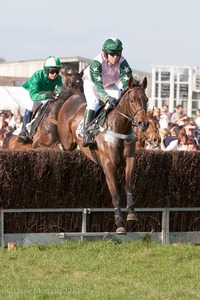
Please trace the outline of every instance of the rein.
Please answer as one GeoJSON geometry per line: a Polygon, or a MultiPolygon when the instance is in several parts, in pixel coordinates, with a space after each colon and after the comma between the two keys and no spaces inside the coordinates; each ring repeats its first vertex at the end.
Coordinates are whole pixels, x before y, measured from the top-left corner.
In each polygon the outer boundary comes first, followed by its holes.
{"type": "Polygon", "coordinates": [[[116,109],[117,112],[121,115],[127,119],[131,122],[133,126],[137,126],[135,120],[134,121],[135,114],[136,116],[138,112],[142,110],[144,110],[144,108],[142,108],[138,109],[133,115],[132,114],[130,118],[128,115],[126,115],[118,110],[116,109]]]}

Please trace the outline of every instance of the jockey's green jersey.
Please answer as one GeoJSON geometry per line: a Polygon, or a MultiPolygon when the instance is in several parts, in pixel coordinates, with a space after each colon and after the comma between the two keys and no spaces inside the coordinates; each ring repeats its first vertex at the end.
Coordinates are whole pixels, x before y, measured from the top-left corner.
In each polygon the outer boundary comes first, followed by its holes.
{"type": "Polygon", "coordinates": [[[55,80],[48,79],[47,74],[46,76],[45,70],[39,70],[35,72],[30,79],[25,82],[23,86],[25,89],[29,91],[30,96],[31,100],[36,101],[46,100],[46,95],[45,93],[41,94],[39,93],[42,92],[49,91],[54,92],[54,91],[56,87],[56,92],[59,94],[61,92],[62,86],[62,78],[59,74],[55,79],[55,80]]]}

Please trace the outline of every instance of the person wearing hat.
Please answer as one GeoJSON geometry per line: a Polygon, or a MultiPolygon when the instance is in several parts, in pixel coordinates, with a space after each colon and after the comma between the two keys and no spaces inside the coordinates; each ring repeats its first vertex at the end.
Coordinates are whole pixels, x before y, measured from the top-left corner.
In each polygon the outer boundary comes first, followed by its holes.
{"type": "Polygon", "coordinates": [[[62,78],[59,74],[61,67],[61,62],[57,57],[53,56],[48,56],[44,64],[44,68],[35,72],[29,80],[25,82],[23,86],[29,93],[30,100],[27,104],[26,110],[23,119],[22,129],[18,137],[18,141],[23,144],[27,143],[28,138],[28,134],[26,129],[26,125],[31,121],[33,111],[39,107],[41,103],[44,103],[50,100],[55,100],[61,91],[62,87],[62,78]]]}
{"type": "Polygon", "coordinates": [[[94,118],[95,112],[100,104],[101,103],[106,104],[106,109],[109,110],[113,109],[116,105],[121,96],[121,92],[127,88],[129,79],[132,75],[132,70],[127,61],[122,55],[123,46],[121,41],[117,38],[107,38],[103,44],[102,48],[102,52],[96,56],[92,62],[84,71],[83,77],[84,85],[84,92],[86,99],[87,104],[85,113],[84,118],[84,134],[83,139],[82,146],[85,147],[95,144],[95,142],[91,136],[89,131],[87,131],[87,128],[94,118]]]}

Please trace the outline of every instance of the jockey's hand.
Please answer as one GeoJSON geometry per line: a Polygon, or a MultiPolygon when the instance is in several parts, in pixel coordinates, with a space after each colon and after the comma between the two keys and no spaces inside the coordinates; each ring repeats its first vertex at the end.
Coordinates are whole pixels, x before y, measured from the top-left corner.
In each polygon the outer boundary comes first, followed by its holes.
{"type": "Polygon", "coordinates": [[[117,104],[117,100],[114,98],[110,97],[106,102],[105,109],[108,110],[115,108],[116,104],[117,104]]]}
{"type": "Polygon", "coordinates": [[[53,95],[53,99],[56,100],[59,98],[59,93],[56,92],[56,94],[54,91],[53,95]]]}
{"type": "Polygon", "coordinates": [[[47,91],[46,94],[46,99],[54,99],[54,93],[50,91],[47,91]]]}

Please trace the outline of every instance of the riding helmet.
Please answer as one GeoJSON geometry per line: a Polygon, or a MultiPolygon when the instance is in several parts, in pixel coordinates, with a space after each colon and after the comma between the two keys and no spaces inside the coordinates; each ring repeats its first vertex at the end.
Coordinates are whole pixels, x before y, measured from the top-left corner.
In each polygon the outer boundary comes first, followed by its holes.
{"type": "Polygon", "coordinates": [[[108,38],[110,39],[106,39],[103,45],[102,50],[107,53],[110,51],[122,51],[123,49],[122,42],[117,38],[108,38]]]}
{"type": "Polygon", "coordinates": [[[44,69],[61,69],[62,66],[60,61],[57,57],[53,56],[49,56],[49,58],[48,56],[44,64],[44,69]]]}

